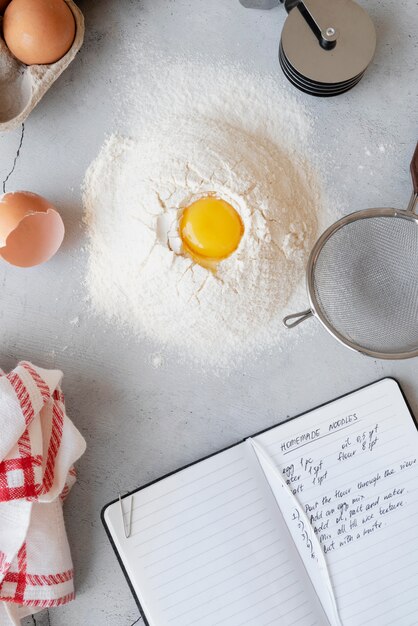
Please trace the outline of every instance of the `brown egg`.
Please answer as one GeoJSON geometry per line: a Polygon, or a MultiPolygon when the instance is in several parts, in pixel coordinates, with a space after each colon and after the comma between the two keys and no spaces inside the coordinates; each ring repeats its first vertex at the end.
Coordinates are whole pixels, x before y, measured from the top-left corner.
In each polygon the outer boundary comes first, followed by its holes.
{"type": "Polygon", "coordinates": [[[54,63],[63,57],[69,50],[74,40],[76,26],[73,14],[64,0],[12,0],[5,12],[3,22],[3,30],[4,38],[8,47],[17,59],[28,65],[54,63]]]}
{"type": "Polygon", "coordinates": [[[31,267],[42,263],[48,260],[57,252],[64,238],[64,224],[59,214],[48,200],[36,194],[29,192],[14,192],[0,196],[0,256],[9,263],[21,267],[31,267]]]}
{"type": "Polygon", "coordinates": [[[0,0],[0,13],[2,13],[10,2],[12,0],[0,0]]]}

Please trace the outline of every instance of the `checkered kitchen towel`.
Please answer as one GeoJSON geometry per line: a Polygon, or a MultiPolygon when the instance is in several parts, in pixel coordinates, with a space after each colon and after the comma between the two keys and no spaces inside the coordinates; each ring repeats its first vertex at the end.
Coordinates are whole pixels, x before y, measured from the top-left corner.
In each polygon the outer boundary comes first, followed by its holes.
{"type": "Polygon", "coordinates": [[[63,395],[60,388],[62,372],[42,369],[23,361],[8,376],[0,371],[0,626],[18,625],[21,618],[43,608],[67,603],[74,598],[73,573],[71,557],[63,520],[62,503],[75,481],[74,463],[85,451],[85,441],[66,415],[63,395]]]}

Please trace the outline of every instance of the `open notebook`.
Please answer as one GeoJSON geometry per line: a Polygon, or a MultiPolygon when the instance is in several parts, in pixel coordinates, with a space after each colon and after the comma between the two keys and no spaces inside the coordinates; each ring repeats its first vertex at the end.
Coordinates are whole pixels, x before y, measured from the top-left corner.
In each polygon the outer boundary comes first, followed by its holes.
{"type": "MultiPolygon", "coordinates": [[[[316,625],[373,626],[411,626],[418,623],[418,431],[397,382],[389,377],[268,430],[133,492],[131,537],[126,538],[118,500],[103,508],[102,519],[146,622],[149,626],[312,626],[316,625]]],[[[128,522],[130,495],[122,500],[128,522]]]]}

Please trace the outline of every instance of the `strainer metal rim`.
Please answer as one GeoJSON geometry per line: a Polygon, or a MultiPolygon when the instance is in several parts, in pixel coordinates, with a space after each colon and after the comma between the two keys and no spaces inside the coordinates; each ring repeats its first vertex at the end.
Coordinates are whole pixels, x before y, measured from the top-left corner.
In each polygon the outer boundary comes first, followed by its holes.
{"type": "Polygon", "coordinates": [[[306,283],[311,312],[321,323],[328,332],[339,342],[352,350],[374,358],[390,360],[397,360],[409,358],[413,358],[418,356],[418,346],[416,350],[397,352],[383,352],[371,350],[352,341],[343,335],[329,322],[324,314],[315,294],[314,279],[314,271],[317,261],[326,242],[339,230],[343,227],[353,222],[364,219],[376,217],[392,217],[405,219],[414,222],[418,227],[418,215],[413,211],[388,208],[373,208],[354,212],[342,218],[326,229],[316,242],[310,254],[307,265],[306,274],[306,283]]]}

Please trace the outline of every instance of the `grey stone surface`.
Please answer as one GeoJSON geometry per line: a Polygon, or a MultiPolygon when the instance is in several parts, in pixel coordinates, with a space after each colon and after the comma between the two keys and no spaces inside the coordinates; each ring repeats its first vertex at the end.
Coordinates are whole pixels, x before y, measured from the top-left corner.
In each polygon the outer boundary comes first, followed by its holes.
{"type": "MultiPolygon", "coordinates": [[[[306,341],[285,352],[274,351],[224,379],[166,360],[161,368],[153,369],[150,358],[156,347],[124,338],[117,331],[87,314],[83,281],[85,258],[80,186],[86,166],[94,158],[106,133],[113,129],[113,113],[108,96],[114,69],[112,53],[124,38],[153,41],[162,51],[230,58],[262,71],[276,71],[279,84],[287,85],[277,62],[278,37],[286,14],[282,7],[268,11],[245,10],[237,0],[104,0],[79,1],[86,18],[86,42],[79,56],[51,89],[26,122],[24,140],[6,190],[25,189],[40,193],[55,201],[65,220],[67,235],[62,250],[47,266],[24,271],[1,264],[0,356],[2,368],[12,368],[19,359],[29,359],[42,366],[62,368],[68,411],[87,439],[88,450],[79,464],[79,481],[66,504],[66,520],[74,558],[78,596],[75,603],[50,611],[50,626],[131,626],[139,614],[103,531],[99,517],[101,507],[121,489],[133,488],[276,422],[386,375],[398,377],[414,409],[418,410],[418,361],[376,362],[344,349],[318,327],[306,341]]],[[[318,154],[327,165],[324,175],[333,189],[337,189],[345,212],[369,206],[405,206],[410,192],[408,165],[417,138],[417,0],[368,0],[365,4],[378,29],[377,54],[364,79],[352,92],[329,101],[299,95],[313,113],[318,154]]],[[[21,130],[0,136],[0,182],[6,179],[13,165],[21,137],[21,130]]],[[[46,613],[36,618],[38,626],[49,626],[46,613]]]]}

